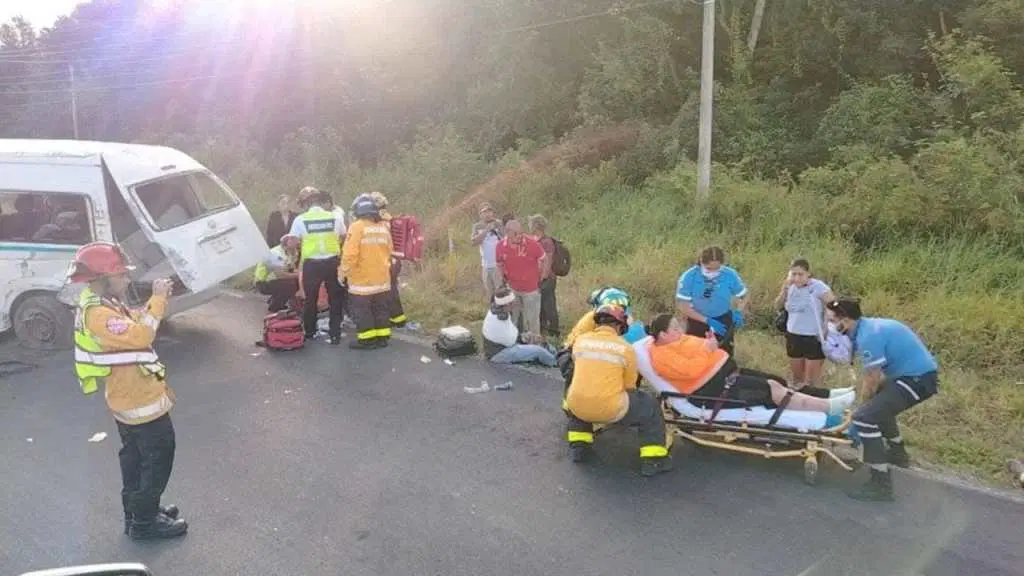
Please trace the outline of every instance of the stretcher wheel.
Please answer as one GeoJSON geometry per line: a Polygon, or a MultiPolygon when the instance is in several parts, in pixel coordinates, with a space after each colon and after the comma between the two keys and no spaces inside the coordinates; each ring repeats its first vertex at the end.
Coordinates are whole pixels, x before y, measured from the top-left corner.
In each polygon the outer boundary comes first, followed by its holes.
{"type": "Polygon", "coordinates": [[[816,485],[818,477],[819,465],[817,455],[806,457],[804,464],[804,479],[805,483],[811,486],[816,485]]]}

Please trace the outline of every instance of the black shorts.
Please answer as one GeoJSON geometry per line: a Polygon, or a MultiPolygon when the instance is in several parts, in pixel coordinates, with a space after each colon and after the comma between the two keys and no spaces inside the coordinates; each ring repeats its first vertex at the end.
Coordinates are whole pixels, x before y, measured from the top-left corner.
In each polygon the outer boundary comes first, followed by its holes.
{"type": "Polygon", "coordinates": [[[786,338],[786,344],[787,356],[792,359],[824,360],[825,356],[819,338],[815,336],[793,334],[787,332],[785,336],[786,338]]]}

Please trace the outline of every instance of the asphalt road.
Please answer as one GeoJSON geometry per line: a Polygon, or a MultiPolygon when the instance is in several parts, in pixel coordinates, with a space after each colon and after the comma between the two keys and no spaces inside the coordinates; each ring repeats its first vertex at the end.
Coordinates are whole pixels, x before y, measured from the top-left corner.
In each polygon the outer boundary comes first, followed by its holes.
{"type": "Polygon", "coordinates": [[[159,345],[180,403],[172,414],[178,434],[178,456],[165,503],[178,503],[191,524],[189,535],[173,542],[135,543],[122,536],[116,428],[99,397],[82,397],[72,376],[69,354],[45,359],[31,372],[0,378],[0,519],[0,574],[76,563],[141,560],[158,576],[283,575],[712,575],[1024,575],[1024,505],[903,475],[897,478],[899,502],[889,505],[852,502],[841,491],[854,477],[836,472],[824,474],[817,488],[802,484],[800,462],[770,463],[732,455],[677,451],[677,470],[652,480],[638,477],[635,439],[629,432],[613,432],[598,439],[600,462],[581,467],[565,460],[558,381],[517,370],[492,367],[478,360],[420,362],[429,349],[398,341],[388,350],[358,353],[317,343],[295,353],[270,354],[251,345],[258,334],[259,302],[226,297],[175,320],[159,345]],[[462,390],[481,381],[515,383],[514,391],[471,395],[462,390]],[[97,431],[109,434],[101,443],[86,441],[97,431]]]}

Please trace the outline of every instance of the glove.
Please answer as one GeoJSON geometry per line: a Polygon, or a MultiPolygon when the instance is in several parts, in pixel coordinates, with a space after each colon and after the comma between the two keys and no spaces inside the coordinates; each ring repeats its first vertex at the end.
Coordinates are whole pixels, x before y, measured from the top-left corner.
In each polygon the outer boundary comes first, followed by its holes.
{"type": "Polygon", "coordinates": [[[724,337],[728,331],[725,325],[721,322],[712,318],[707,318],[707,324],[716,335],[720,337],[724,337]]]}
{"type": "Polygon", "coordinates": [[[744,325],[744,317],[743,313],[739,310],[733,310],[732,315],[734,329],[741,329],[744,325]]]}

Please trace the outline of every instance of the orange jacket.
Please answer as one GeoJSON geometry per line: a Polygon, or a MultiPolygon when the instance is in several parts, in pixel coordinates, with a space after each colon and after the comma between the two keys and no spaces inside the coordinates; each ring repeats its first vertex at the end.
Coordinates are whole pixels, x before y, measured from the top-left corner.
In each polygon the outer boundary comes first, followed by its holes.
{"type": "Polygon", "coordinates": [[[678,341],[661,345],[651,344],[650,348],[651,362],[653,370],[682,394],[693,394],[710,380],[729,360],[729,354],[722,349],[708,350],[705,338],[684,334],[678,341]]]}
{"type": "Polygon", "coordinates": [[[389,223],[385,221],[375,222],[368,219],[358,219],[350,226],[343,246],[339,277],[347,278],[349,293],[356,295],[371,295],[389,292],[391,287],[391,276],[390,272],[392,248],[392,241],[389,223]]]}
{"type": "MultiPolygon", "coordinates": [[[[115,418],[127,424],[140,424],[154,420],[169,412],[175,401],[174,393],[162,379],[143,370],[137,365],[111,366],[110,376],[106,377],[105,396],[107,403],[115,418]],[[142,410],[146,414],[132,417],[131,412],[142,410]]],[[[84,324],[104,352],[147,350],[151,347],[156,335],[156,327],[165,314],[167,301],[165,297],[152,296],[144,311],[126,314],[105,305],[99,305],[88,308],[84,316],[84,324]]]]}
{"type": "Polygon", "coordinates": [[[594,423],[611,423],[623,419],[628,408],[628,398],[626,392],[636,389],[638,374],[636,357],[632,346],[625,342],[611,326],[601,326],[577,337],[573,346],[574,374],[566,399],[569,410],[579,419],[594,423]]]}

